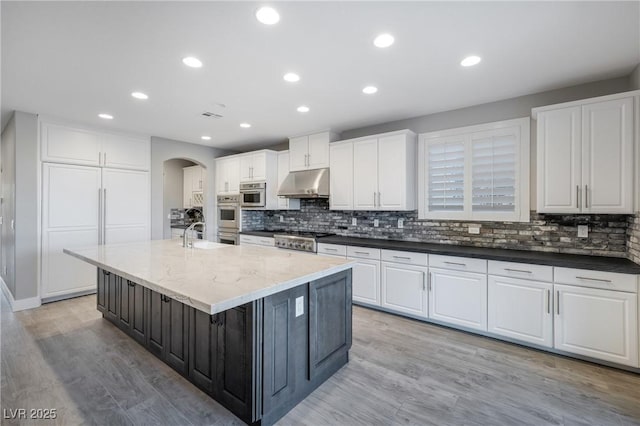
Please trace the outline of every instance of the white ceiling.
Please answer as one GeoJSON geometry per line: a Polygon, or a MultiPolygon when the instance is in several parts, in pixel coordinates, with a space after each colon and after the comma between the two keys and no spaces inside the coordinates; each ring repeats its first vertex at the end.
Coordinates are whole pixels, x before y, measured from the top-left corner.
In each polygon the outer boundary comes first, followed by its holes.
{"type": "Polygon", "coordinates": [[[339,131],[473,105],[628,74],[640,60],[640,2],[284,2],[271,4],[280,12],[280,23],[268,27],[255,20],[254,11],[262,4],[251,2],[2,2],[2,125],[13,110],[39,113],[88,124],[231,149],[277,143],[292,135],[329,128],[339,131]],[[397,42],[387,50],[374,47],[371,40],[381,32],[392,32],[397,42]],[[461,58],[475,53],[484,59],[477,67],[464,68],[459,65],[461,58]],[[190,69],[180,61],[190,54],[203,60],[204,68],[190,69]],[[299,72],[302,81],[292,84],[282,80],[284,72],[299,72]],[[149,101],[139,101],[129,95],[135,89],[149,94],[149,101]],[[370,83],[380,88],[376,95],[364,95],[360,90],[370,83]],[[225,116],[217,121],[199,116],[206,109],[225,116]],[[96,116],[103,111],[116,117],[108,123],[96,116]],[[304,116],[295,109],[303,104],[312,108],[304,116]],[[250,130],[238,127],[243,120],[252,124],[250,130]],[[199,139],[204,133],[213,136],[209,143],[199,139]]]}

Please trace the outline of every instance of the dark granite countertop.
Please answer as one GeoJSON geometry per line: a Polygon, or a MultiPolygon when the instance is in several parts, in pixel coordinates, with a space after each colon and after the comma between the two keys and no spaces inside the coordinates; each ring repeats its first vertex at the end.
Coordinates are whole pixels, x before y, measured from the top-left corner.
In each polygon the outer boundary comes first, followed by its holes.
{"type": "Polygon", "coordinates": [[[453,245],[392,240],[336,236],[321,237],[317,242],[324,243],[385,249],[474,258],[534,264],[581,269],[593,270],[631,274],[640,274],[640,265],[634,263],[627,259],[619,258],[530,251],[473,247],[453,245]]]}
{"type": "MultiPolygon", "coordinates": [[[[634,263],[627,259],[612,257],[567,254],[519,250],[475,247],[395,240],[363,238],[334,235],[319,238],[318,242],[323,243],[374,248],[464,257],[552,266],[640,275],[640,265],[634,263]]],[[[260,230],[256,231],[241,231],[240,234],[268,237],[273,237],[274,234],[287,231],[271,230],[273,231],[260,230]]]]}

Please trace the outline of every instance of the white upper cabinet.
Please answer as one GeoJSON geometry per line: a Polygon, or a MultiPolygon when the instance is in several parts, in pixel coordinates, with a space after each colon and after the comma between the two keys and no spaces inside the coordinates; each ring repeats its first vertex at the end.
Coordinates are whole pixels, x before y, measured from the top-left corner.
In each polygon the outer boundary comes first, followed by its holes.
{"type": "Polygon", "coordinates": [[[183,208],[202,207],[202,200],[201,194],[204,190],[205,170],[200,166],[197,165],[183,168],[183,208]]]}
{"type": "Polygon", "coordinates": [[[250,153],[240,156],[240,182],[246,182],[263,181],[267,180],[267,153],[263,151],[261,152],[250,153]]]}
{"type": "Polygon", "coordinates": [[[240,172],[240,158],[236,156],[231,157],[225,157],[216,159],[216,192],[218,195],[237,194],[239,193],[240,172]]]}
{"type": "Polygon", "coordinates": [[[538,121],[537,128],[537,211],[544,213],[605,213],[617,214],[633,212],[634,176],[633,158],[635,141],[634,134],[634,95],[622,94],[547,107],[535,108],[533,112],[538,121]]]}
{"type": "Polygon", "coordinates": [[[332,145],[331,172],[331,210],[375,210],[402,211],[415,209],[415,173],[416,151],[416,136],[412,131],[405,130],[344,141],[332,145]]]}
{"type": "Polygon", "coordinates": [[[354,179],[353,144],[349,142],[338,142],[330,144],[330,210],[353,210],[353,187],[354,179]]]}
{"type": "MultiPolygon", "coordinates": [[[[284,181],[286,177],[289,173],[289,164],[290,158],[289,151],[279,151],[277,160],[278,164],[278,181],[277,183],[278,189],[284,181]]],[[[300,210],[300,199],[292,199],[284,197],[278,197],[278,203],[277,210],[300,210]]]]}
{"type": "Polygon", "coordinates": [[[41,161],[94,166],[125,169],[150,170],[150,142],[148,138],[135,137],[88,130],[50,122],[41,121],[41,161]]]}
{"type": "Polygon", "coordinates": [[[329,142],[336,140],[336,135],[328,131],[309,135],[289,138],[290,166],[290,171],[297,171],[322,168],[329,168],[329,142]]]}

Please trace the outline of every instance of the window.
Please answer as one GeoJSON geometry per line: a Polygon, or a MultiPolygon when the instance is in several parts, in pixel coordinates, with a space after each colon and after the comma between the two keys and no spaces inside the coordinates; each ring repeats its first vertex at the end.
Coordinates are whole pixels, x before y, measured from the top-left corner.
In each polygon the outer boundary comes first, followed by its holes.
{"type": "Polygon", "coordinates": [[[453,219],[487,221],[529,221],[529,118],[519,119],[424,134],[420,135],[419,177],[419,219],[453,219]]]}

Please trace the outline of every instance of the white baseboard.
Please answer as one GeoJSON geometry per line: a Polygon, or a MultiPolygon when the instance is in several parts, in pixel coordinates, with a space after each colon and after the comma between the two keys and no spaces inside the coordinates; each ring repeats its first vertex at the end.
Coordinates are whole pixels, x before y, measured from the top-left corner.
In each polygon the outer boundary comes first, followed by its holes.
{"type": "Polygon", "coordinates": [[[41,301],[39,297],[35,297],[23,299],[15,300],[2,277],[0,277],[0,285],[3,293],[7,299],[12,310],[14,312],[35,308],[41,306],[41,301]]]}

